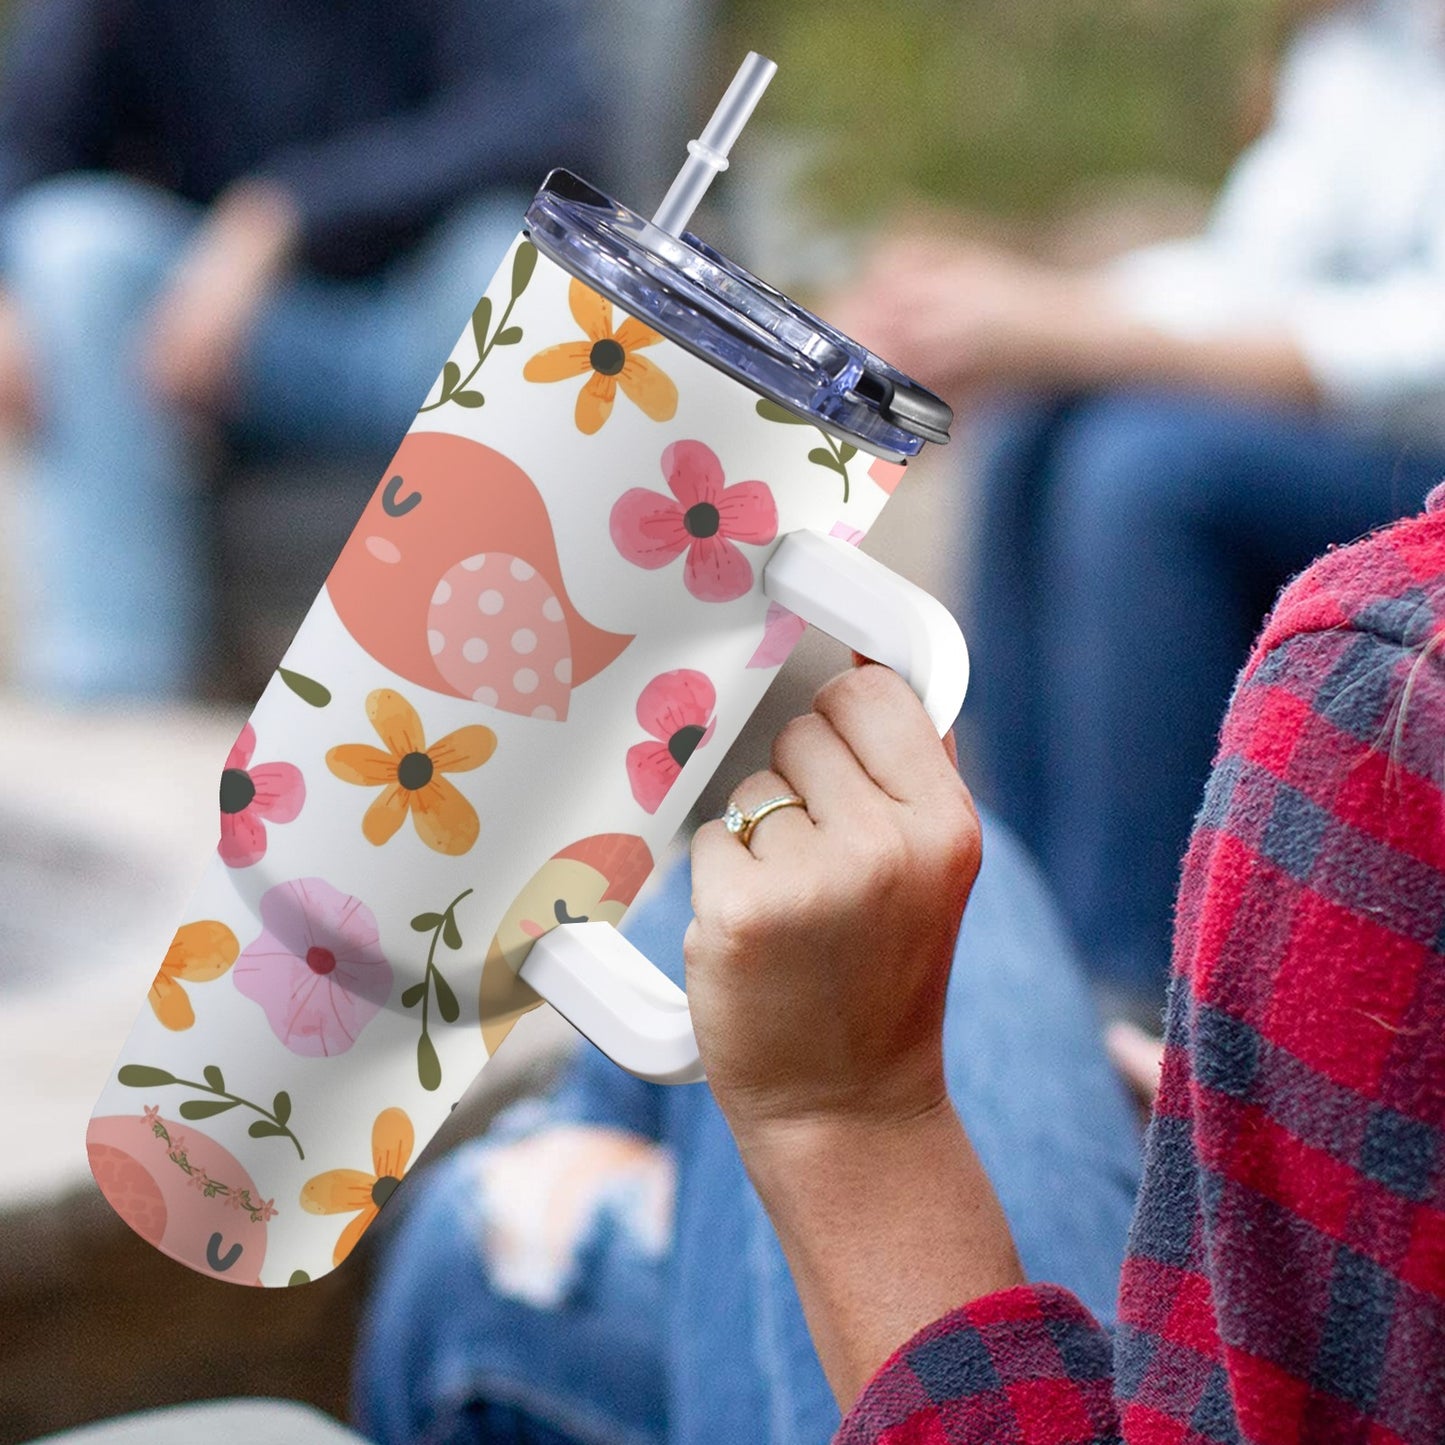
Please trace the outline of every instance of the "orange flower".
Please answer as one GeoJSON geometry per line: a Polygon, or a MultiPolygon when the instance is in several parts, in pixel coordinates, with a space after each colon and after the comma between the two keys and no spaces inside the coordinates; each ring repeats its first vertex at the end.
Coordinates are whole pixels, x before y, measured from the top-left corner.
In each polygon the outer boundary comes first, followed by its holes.
{"type": "Polygon", "coordinates": [[[312,1177],[302,1188],[299,1201],[303,1209],[314,1214],[356,1213],[356,1217],[343,1230],[333,1251],[333,1265],[339,1267],[396,1189],[408,1165],[414,1144],[414,1128],[408,1116],[400,1107],[384,1109],[375,1119],[372,1134],[372,1173],[353,1169],[333,1169],[312,1177]]]}
{"type": "Polygon", "coordinates": [[[575,418],[578,429],[589,436],[598,432],[611,413],[618,384],[629,399],[654,421],[668,421],[676,412],[678,396],[675,384],[656,364],[634,353],[663,339],[659,333],[635,318],[627,318],[614,333],[612,302],[574,278],[568,294],[572,313],[588,340],[555,345],[536,354],[524,365],[523,376],[533,382],[556,382],[592,372],[577,398],[575,418]]]}
{"type": "Polygon", "coordinates": [[[472,770],[486,763],[496,748],[496,734],[481,724],[462,727],[428,747],[416,710],[392,689],[377,689],[368,696],[365,709],[387,752],[360,742],[333,747],[325,756],[330,771],[342,781],[364,786],[383,786],[383,790],[366,811],[362,825],[363,835],[378,847],[393,837],[410,811],[419,838],[433,850],[456,857],[471,849],[480,831],[475,809],[442,774],[472,770]]]}
{"type": "Polygon", "coordinates": [[[220,921],[208,920],[185,924],[177,931],[149,991],[148,1000],[157,1019],[166,1028],[176,1031],[188,1029],[196,1022],[193,1007],[180,980],[196,983],[214,980],[230,968],[238,956],[239,946],[234,933],[220,921]]]}

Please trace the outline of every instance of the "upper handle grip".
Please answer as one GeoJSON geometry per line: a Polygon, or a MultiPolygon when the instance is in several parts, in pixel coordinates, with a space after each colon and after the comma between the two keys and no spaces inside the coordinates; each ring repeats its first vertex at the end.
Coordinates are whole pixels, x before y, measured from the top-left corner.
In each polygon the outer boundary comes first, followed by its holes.
{"type": "MultiPolygon", "coordinates": [[[[895,670],[914,690],[941,736],[952,726],[961,707],[969,679],[968,650],[956,620],[937,599],[841,539],[803,530],[784,536],[763,571],[763,590],[769,598],[854,650],[895,670]]],[[[695,1082],[704,1078],[684,993],[608,923],[584,922],[559,926],[538,938],[519,970],[520,977],[619,1066],[657,1084],[695,1082]]]]}
{"type": "Polygon", "coordinates": [[[767,596],[853,650],[896,671],[913,688],[941,736],[951,728],[961,708],[969,680],[969,657],[964,637],[953,615],[933,596],[842,539],[802,529],[785,536],[764,568],[763,588],[767,596]]]}

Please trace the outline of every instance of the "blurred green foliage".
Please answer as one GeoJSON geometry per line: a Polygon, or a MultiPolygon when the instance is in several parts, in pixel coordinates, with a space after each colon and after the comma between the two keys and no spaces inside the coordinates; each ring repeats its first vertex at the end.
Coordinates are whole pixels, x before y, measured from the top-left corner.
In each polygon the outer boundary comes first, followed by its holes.
{"type": "Polygon", "coordinates": [[[824,138],[812,198],[831,214],[876,212],[906,194],[1024,218],[1048,210],[1092,183],[1143,173],[1214,184],[1263,114],[1269,66],[1279,47],[1286,0],[813,0],[727,0],[722,12],[729,66],[748,47],[777,60],[788,83],[775,85],[766,102],[768,122],[824,138]]]}

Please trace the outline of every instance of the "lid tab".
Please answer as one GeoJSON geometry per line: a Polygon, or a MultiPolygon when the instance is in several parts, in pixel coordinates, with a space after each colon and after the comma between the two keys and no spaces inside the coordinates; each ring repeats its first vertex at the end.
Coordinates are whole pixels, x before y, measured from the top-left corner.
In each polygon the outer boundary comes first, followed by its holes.
{"type": "Polygon", "coordinates": [[[866,451],[896,462],[917,455],[927,442],[946,443],[953,412],[943,400],[689,232],[674,237],[567,170],[550,173],[528,211],[525,224],[533,242],[554,261],[669,338],[729,374],[759,394],[866,451]]]}

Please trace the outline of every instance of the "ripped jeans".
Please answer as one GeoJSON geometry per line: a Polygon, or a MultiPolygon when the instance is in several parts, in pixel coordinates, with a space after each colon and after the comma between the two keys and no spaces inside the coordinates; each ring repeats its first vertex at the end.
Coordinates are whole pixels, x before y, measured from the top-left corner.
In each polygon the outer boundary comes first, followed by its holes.
{"type": "MultiPolygon", "coordinates": [[[[778,1242],[707,1088],[645,1085],[584,1046],[556,1096],[508,1110],[485,1139],[462,1146],[418,1183],[382,1264],[365,1320],[352,1397],[358,1424],[375,1442],[435,1445],[824,1445],[840,1415],[821,1370],[778,1242]]],[[[1101,1049],[1095,1015],[1053,905],[1031,863],[1005,829],[985,820],[985,861],[960,934],[944,1026],[949,1089],[1004,1205],[1027,1273],[1068,1286],[1105,1321],[1110,1321],[1138,1175],[1139,1134],[1132,1112],[1101,1049]]],[[[685,864],[629,916],[628,932],[650,957],[680,981],[690,890],[685,864]]]]}

